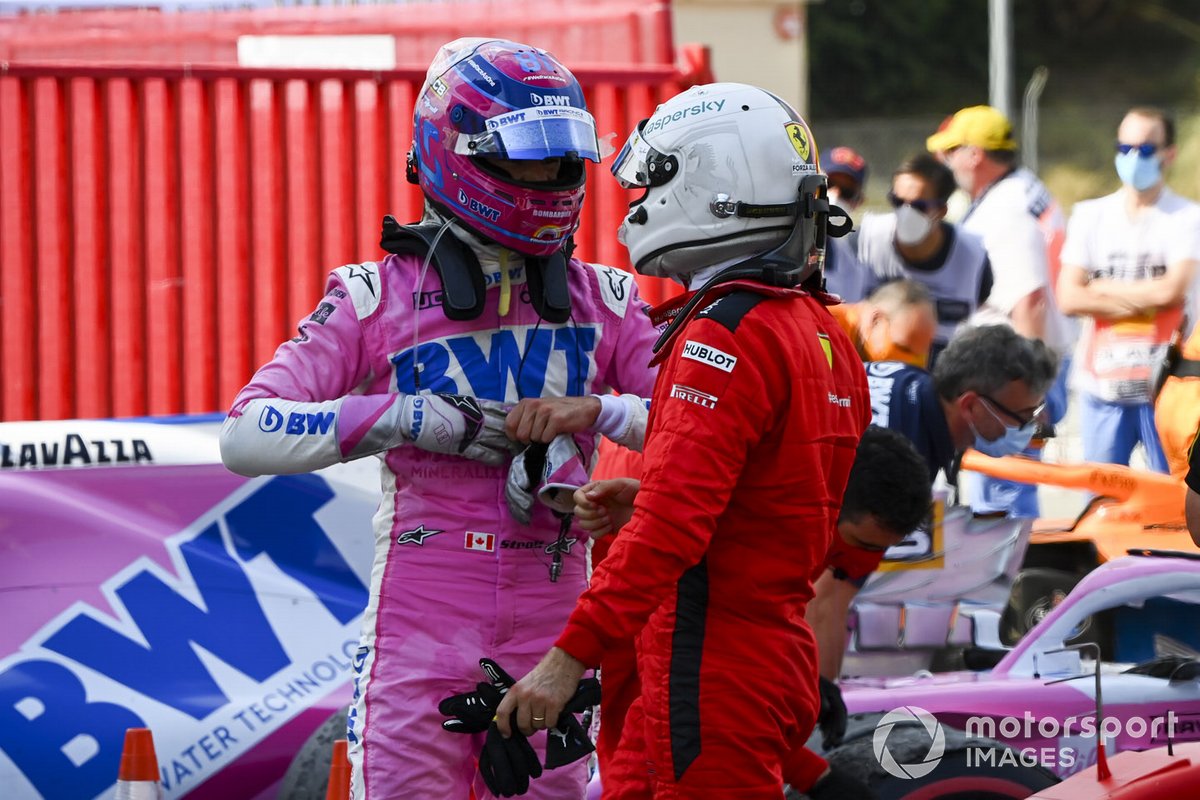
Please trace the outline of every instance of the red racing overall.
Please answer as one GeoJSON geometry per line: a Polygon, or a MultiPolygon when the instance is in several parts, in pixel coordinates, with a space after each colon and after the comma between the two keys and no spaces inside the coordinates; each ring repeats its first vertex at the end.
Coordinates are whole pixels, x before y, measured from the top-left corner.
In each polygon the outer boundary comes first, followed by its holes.
{"type": "Polygon", "coordinates": [[[812,593],[811,579],[824,561],[859,438],[871,417],[865,376],[852,344],[819,302],[802,291],[761,288],[726,293],[686,323],[672,343],[657,380],[647,436],[642,484],[631,520],[595,574],[557,645],[589,666],[596,666],[607,648],[636,635],[642,691],[625,724],[613,774],[605,774],[606,798],[780,798],[784,758],[812,731],[818,709],[816,645],[803,613],[812,593]]]}

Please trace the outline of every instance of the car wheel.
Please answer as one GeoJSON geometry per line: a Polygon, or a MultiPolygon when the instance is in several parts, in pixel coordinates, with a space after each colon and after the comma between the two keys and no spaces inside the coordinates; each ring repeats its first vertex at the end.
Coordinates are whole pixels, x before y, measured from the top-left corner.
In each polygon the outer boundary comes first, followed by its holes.
{"type": "Polygon", "coordinates": [[[281,782],[276,796],[277,800],[325,800],[332,759],[333,742],[346,738],[348,707],[335,712],[311,734],[292,761],[281,782]]]}
{"type": "MultiPolygon", "coordinates": [[[[875,736],[861,736],[824,755],[830,764],[867,782],[880,800],[1019,800],[1058,783],[1059,779],[1047,769],[1022,759],[1020,753],[995,740],[967,736],[961,731],[942,725],[943,749],[940,755],[933,749],[933,741],[923,725],[898,723],[882,739],[883,750],[890,754],[889,768],[885,768],[876,752],[875,736]]],[[[793,792],[789,797],[798,799],[806,796],[793,792]]]]}
{"type": "MultiPolygon", "coordinates": [[[[1060,603],[1083,576],[1060,570],[1041,568],[1034,568],[1021,571],[1014,582],[1007,607],[1001,621],[1001,635],[1006,644],[1013,645],[1034,627],[1060,603]]],[[[1065,644],[1071,645],[1089,641],[1097,641],[1094,621],[1090,616],[1080,624],[1065,644]]]]}

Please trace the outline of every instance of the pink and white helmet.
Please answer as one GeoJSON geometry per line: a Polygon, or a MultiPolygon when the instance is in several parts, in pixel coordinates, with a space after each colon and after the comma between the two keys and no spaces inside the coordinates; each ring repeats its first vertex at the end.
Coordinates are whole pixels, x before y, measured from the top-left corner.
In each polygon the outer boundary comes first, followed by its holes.
{"type": "Polygon", "coordinates": [[[414,143],[409,165],[428,200],[483,237],[517,252],[541,258],[559,251],[578,227],[584,192],[585,171],[582,160],[601,161],[594,120],[587,111],[582,88],[569,69],[544,50],[506,40],[471,38],[457,40],[442,47],[431,65],[414,110],[414,143]],[[495,165],[495,159],[539,160],[556,157],[563,159],[556,179],[534,183],[515,180],[495,165]]]}

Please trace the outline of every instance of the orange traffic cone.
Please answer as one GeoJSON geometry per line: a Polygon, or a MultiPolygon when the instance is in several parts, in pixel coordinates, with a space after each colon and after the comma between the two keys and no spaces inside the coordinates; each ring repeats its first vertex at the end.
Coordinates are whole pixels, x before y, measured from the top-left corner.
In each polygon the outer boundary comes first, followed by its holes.
{"type": "Polygon", "coordinates": [[[351,767],[348,758],[348,741],[343,739],[334,742],[332,761],[326,795],[326,800],[349,800],[351,781],[351,767]]]}
{"type": "Polygon", "coordinates": [[[162,796],[156,755],[151,731],[146,728],[130,728],[126,732],[116,788],[115,800],[159,800],[162,796]]]}

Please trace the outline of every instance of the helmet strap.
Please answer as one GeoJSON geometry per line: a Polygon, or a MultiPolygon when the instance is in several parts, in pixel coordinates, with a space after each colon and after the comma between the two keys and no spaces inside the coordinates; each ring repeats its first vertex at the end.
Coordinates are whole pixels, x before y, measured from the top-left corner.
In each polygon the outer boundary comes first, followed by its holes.
{"type": "Polygon", "coordinates": [[[555,324],[565,323],[571,316],[571,301],[569,292],[567,268],[570,250],[573,249],[573,240],[569,240],[568,246],[547,257],[526,256],[526,278],[528,285],[531,303],[540,317],[548,322],[555,324]]]}
{"type": "MultiPolygon", "coordinates": [[[[482,314],[485,300],[485,283],[478,259],[470,248],[453,236],[437,237],[442,225],[424,224],[401,226],[391,215],[384,216],[381,243],[382,250],[399,255],[414,255],[424,258],[429,256],[435,240],[438,244],[432,251],[431,264],[441,280],[442,290],[439,294],[444,314],[451,320],[463,321],[476,319],[482,314]]],[[[413,298],[418,310],[422,298],[413,298]]]]}

